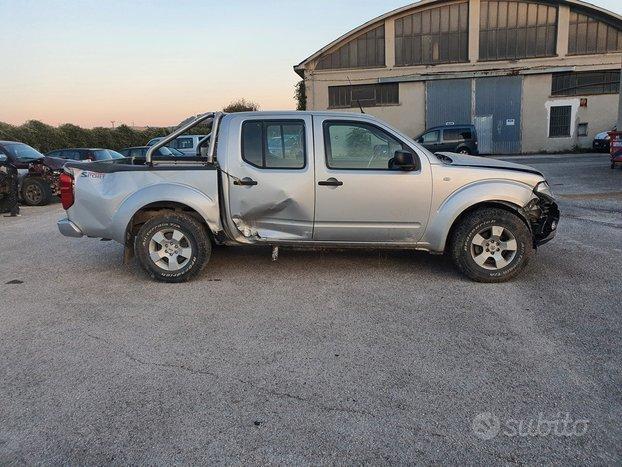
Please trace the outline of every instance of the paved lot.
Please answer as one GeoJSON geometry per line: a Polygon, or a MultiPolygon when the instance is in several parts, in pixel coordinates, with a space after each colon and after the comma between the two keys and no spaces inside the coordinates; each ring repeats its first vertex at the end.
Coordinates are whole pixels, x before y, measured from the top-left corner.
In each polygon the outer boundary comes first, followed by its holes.
{"type": "Polygon", "coordinates": [[[70,240],[57,234],[55,222],[63,210],[58,206],[24,209],[21,219],[0,219],[0,463],[307,463],[620,463],[622,456],[622,353],[620,349],[622,306],[622,170],[610,171],[605,155],[524,157],[524,161],[545,171],[559,196],[564,215],[557,240],[541,249],[529,269],[514,282],[497,285],[475,284],[460,277],[445,258],[409,252],[322,251],[318,252],[282,251],[280,261],[272,264],[268,250],[218,248],[201,280],[180,286],[148,282],[136,266],[121,265],[122,246],[90,239],[70,240]],[[515,432],[529,428],[532,436],[518,436],[515,432]]]}

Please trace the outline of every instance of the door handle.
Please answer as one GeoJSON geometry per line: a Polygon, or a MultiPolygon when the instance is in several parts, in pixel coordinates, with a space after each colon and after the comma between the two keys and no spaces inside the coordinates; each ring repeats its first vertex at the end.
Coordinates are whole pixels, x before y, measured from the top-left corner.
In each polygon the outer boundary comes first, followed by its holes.
{"type": "Polygon", "coordinates": [[[244,186],[254,186],[258,184],[258,182],[248,177],[246,177],[242,179],[235,179],[233,183],[235,184],[233,185],[244,186]]]}
{"type": "Polygon", "coordinates": [[[324,181],[320,181],[319,180],[318,185],[323,186],[342,186],[343,182],[336,179],[337,178],[332,177],[324,181]]]}

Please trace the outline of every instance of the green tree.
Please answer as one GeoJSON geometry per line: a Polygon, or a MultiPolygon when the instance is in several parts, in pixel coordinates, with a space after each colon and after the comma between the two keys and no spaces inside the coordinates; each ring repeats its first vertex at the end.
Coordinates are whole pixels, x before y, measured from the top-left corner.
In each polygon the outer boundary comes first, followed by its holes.
{"type": "Polygon", "coordinates": [[[259,110],[259,105],[251,101],[247,101],[247,100],[243,98],[234,101],[227,106],[223,108],[223,112],[230,113],[250,111],[255,111],[259,110]]]}
{"type": "Polygon", "coordinates": [[[295,90],[294,97],[296,101],[297,107],[296,105],[296,110],[302,111],[307,110],[307,106],[306,89],[305,82],[306,81],[302,80],[295,84],[295,90]]]}

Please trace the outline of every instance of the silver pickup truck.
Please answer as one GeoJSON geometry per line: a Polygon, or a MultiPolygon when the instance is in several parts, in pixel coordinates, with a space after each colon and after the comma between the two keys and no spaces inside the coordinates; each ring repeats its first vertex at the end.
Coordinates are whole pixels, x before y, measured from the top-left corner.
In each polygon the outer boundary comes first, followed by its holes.
{"type": "Polygon", "coordinates": [[[554,237],[560,214],[543,174],[530,167],[496,160],[446,153],[432,154],[405,135],[374,117],[364,114],[320,112],[255,112],[230,114],[207,113],[180,124],[179,129],[150,148],[143,165],[127,165],[104,162],[68,163],[61,178],[61,200],[68,216],[57,223],[63,235],[113,239],[125,246],[125,260],[137,256],[144,270],[154,279],[176,283],[195,277],[209,262],[213,244],[240,245],[271,245],[276,255],[279,247],[288,246],[415,249],[450,255],[459,269],[471,279],[484,282],[501,282],[515,276],[533,256],[535,248],[554,237]],[[152,161],[152,152],[198,124],[212,125],[212,137],[197,148],[197,157],[189,161],[152,161]]]}

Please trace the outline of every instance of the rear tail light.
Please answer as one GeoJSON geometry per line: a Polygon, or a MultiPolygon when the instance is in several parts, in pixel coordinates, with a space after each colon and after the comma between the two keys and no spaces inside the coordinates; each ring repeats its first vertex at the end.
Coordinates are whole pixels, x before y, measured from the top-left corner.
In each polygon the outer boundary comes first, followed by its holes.
{"type": "Polygon", "coordinates": [[[72,175],[63,172],[60,176],[60,197],[63,208],[67,211],[74,203],[74,180],[72,175]]]}

